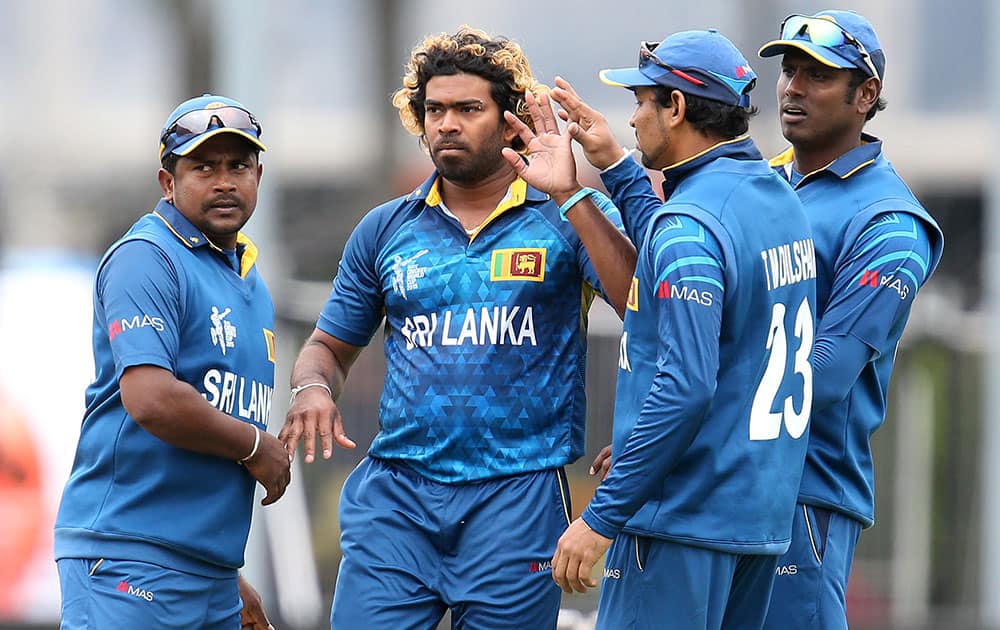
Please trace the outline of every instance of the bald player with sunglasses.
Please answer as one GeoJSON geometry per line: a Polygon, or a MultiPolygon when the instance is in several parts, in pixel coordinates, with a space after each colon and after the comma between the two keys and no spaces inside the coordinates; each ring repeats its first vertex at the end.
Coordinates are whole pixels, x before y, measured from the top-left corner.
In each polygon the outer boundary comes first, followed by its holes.
{"type": "Polygon", "coordinates": [[[943,238],[940,229],[884,157],[880,140],[863,132],[865,123],[886,106],[881,96],[886,58],[873,28],[865,18],[853,12],[832,10],[810,16],[792,15],[782,23],[780,37],[759,49],[761,57],[782,56],[777,88],[781,132],[792,146],[770,163],[796,189],[813,229],[817,264],[817,328],[813,360],[814,384],[811,429],[789,551],[779,559],[766,628],[847,628],[846,591],[855,547],[862,529],[874,525],[874,477],[870,437],[885,419],[887,390],[897,346],[916,293],[932,274],[942,254],[943,238]]]}
{"type": "Polygon", "coordinates": [[[161,131],[158,179],[163,195],[153,211],[139,219],[103,256],[95,280],[93,342],[96,378],[86,392],[86,407],[72,471],[65,488],[55,526],[55,552],[62,594],[61,629],[143,628],[269,629],[259,595],[237,572],[243,564],[257,482],[266,488],[265,505],[278,501],[290,480],[290,460],[279,440],[267,432],[274,377],[274,310],[269,292],[255,266],[257,249],[240,231],[254,211],[260,177],[261,126],[247,108],[232,99],[208,94],[181,103],[168,118],[161,131]]]}

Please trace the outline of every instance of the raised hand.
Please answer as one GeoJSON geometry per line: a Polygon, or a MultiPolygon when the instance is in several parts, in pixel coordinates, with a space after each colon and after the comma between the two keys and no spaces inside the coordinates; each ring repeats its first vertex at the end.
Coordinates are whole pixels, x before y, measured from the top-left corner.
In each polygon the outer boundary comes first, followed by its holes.
{"type": "MultiPolygon", "coordinates": [[[[505,112],[505,120],[516,132],[526,147],[525,158],[510,148],[503,148],[503,155],[516,173],[535,188],[551,195],[558,203],[569,197],[581,187],[577,179],[576,163],[571,148],[571,136],[561,134],[549,97],[544,93],[536,99],[529,90],[525,97],[535,130],[534,131],[510,112],[505,112]]],[[[571,122],[570,127],[576,126],[571,122]]]]}
{"type": "Polygon", "coordinates": [[[603,170],[614,164],[623,156],[624,150],[613,134],[604,115],[591,107],[579,97],[574,88],[564,78],[556,77],[555,86],[550,95],[562,108],[559,112],[559,117],[571,124],[567,128],[569,135],[580,144],[588,161],[598,169],[603,170]]]}

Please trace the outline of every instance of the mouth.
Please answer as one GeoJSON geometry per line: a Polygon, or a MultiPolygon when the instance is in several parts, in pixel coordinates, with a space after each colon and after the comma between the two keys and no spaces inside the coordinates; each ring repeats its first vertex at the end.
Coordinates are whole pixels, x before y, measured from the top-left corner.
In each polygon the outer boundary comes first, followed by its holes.
{"type": "Polygon", "coordinates": [[[218,199],[208,205],[208,210],[212,210],[225,213],[228,213],[240,211],[241,207],[240,202],[234,199],[218,199]]]}
{"type": "Polygon", "coordinates": [[[786,104],[781,107],[781,120],[788,123],[793,123],[800,122],[806,119],[808,115],[805,109],[798,105],[794,104],[786,104]]]}

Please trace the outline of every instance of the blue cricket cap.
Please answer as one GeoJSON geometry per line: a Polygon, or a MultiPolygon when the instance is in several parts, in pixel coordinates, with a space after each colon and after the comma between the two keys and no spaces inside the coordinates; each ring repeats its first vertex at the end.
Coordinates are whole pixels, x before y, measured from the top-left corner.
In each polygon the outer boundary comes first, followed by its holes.
{"type": "Polygon", "coordinates": [[[784,20],[779,39],[768,42],[761,47],[758,54],[763,58],[784,54],[791,49],[803,51],[825,65],[840,69],[859,69],[869,75],[884,80],[885,57],[881,44],[871,23],[857,12],[843,10],[825,10],[811,16],[793,15],[784,20]],[[829,21],[836,25],[837,29],[850,37],[845,38],[822,32],[817,28],[818,20],[829,21]],[[852,37],[864,50],[851,41],[852,37]],[[869,53],[867,60],[863,52],[869,53]]]}
{"type": "Polygon", "coordinates": [[[633,89],[643,86],[649,87],[658,85],[679,90],[684,93],[735,106],[748,107],[750,103],[749,93],[755,85],[756,75],[745,58],[731,41],[713,29],[674,33],[658,44],[643,43],[640,49],[638,66],[633,68],[611,69],[601,70],[599,77],[605,84],[633,89]]]}
{"type": "Polygon", "coordinates": [[[188,155],[208,139],[223,133],[232,133],[243,137],[261,151],[266,151],[266,147],[260,140],[261,128],[255,117],[244,105],[233,99],[211,94],[206,94],[182,102],[168,117],[161,131],[159,156],[162,162],[163,157],[171,153],[180,156],[188,155]]]}

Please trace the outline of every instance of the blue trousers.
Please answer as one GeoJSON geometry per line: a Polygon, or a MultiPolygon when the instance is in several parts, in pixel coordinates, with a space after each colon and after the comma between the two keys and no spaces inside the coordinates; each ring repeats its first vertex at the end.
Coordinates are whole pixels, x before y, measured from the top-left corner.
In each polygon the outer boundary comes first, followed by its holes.
{"type": "Polygon", "coordinates": [[[739,555],[652,538],[621,534],[614,541],[607,554],[597,620],[597,630],[682,630],[759,629],[764,621],[777,557],[773,555],[739,555]]]}
{"type": "Polygon", "coordinates": [[[110,628],[141,628],[145,630],[239,630],[242,605],[236,576],[220,579],[189,574],[142,562],[106,559],[82,559],[70,558],[57,561],[62,597],[60,630],[104,630],[110,628]]]}
{"type": "Polygon", "coordinates": [[[765,627],[769,629],[802,628],[825,630],[847,630],[846,591],[855,548],[863,525],[859,522],[839,512],[798,503],[794,520],[791,546],[784,556],[779,557],[772,597],[765,627]]]}
{"type": "Polygon", "coordinates": [[[551,560],[558,538],[568,525],[570,512],[568,486],[563,470],[548,470],[466,484],[441,484],[422,477],[403,464],[368,457],[346,480],[340,499],[341,549],[342,553],[331,616],[331,627],[336,630],[434,630],[447,609],[452,610],[452,626],[461,629],[555,629],[562,593],[551,577],[551,560]]]}

